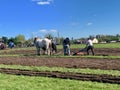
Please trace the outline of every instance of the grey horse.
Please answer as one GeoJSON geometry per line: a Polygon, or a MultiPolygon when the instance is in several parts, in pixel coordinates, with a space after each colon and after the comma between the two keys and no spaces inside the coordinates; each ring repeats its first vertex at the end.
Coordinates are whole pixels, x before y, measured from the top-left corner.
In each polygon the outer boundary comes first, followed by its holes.
{"type": "Polygon", "coordinates": [[[47,38],[42,39],[38,38],[34,38],[34,43],[36,47],[37,51],[37,55],[40,55],[40,49],[43,49],[45,55],[46,54],[51,55],[51,54],[53,51],[57,52],[57,49],[56,44],[53,43],[52,40],[51,40],[47,38]]]}

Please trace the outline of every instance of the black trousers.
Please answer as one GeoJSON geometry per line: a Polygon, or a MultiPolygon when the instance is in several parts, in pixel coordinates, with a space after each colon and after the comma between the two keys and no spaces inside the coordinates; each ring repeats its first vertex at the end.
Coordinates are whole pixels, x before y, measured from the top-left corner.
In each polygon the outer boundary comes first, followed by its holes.
{"type": "Polygon", "coordinates": [[[93,56],[94,54],[94,47],[92,46],[88,46],[87,49],[87,55],[89,55],[89,50],[91,50],[93,56]]]}

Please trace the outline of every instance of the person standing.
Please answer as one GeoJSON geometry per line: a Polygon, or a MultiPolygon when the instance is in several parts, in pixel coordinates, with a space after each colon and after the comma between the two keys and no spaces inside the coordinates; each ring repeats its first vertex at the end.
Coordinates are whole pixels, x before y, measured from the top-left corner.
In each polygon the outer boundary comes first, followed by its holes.
{"type": "Polygon", "coordinates": [[[64,39],[63,43],[64,55],[70,55],[70,41],[68,37],[65,39],[64,39]]]}
{"type": "Polygon", "coordinates": [[[14,43],[11,41],[10,41],[8,46],[10,46],[8,47],[12,49],[14,47],[14,43]]]}
{"type": "Polygon", "coordinates": [[[94,49],[92,40],[89,38],[88,39],[86,44],[87,46],[87,55],[89,55],[89,50],[91,50],[93,56],[94,54],[94,49]]]}

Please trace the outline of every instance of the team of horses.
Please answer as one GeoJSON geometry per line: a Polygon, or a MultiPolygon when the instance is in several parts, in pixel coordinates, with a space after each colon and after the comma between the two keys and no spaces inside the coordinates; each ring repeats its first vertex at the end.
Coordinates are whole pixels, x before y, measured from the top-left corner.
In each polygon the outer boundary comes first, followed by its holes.
{"type": "Polygon", "coordinates": [[[37,55],[40,55],[41,53],[41,48],[43,50],[43,54],[46,54],[51,55],[54,51],[57,52],[57,48],[55,43],[50,39],[46,38],[43,39],[35,37],[34,39],[34,43],[36,47],[37,55]]]}

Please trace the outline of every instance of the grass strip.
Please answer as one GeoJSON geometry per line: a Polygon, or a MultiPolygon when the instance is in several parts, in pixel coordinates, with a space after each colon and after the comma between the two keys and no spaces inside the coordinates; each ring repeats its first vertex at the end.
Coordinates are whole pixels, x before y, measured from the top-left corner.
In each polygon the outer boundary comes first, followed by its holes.
{"type": "Polygon", "coordinates": [[[120,89],[120,85],[116,84],[101,83],[88,81],[81,81],[73,80],[65,79],[53,78],[43,77],[39,77],[31,76],[33,77],[27,76],[18,76],[14,75],[0,74],[0,89],[3,90],[118,90],[120,89]]]}
{"type": "MultiPolygon", "coordinates": [[[[107,49],[111,48],[109,49],[114,48],[112,49],[117,48],[119,49],[120,47],[119,48],[120,44],[120,43],[107,43],[103,44],[101,43],[97,43],[99,44],[94,44],[94,47],[99,49],[102,48],[109,48],[107,49]]],[[[85,48],[86,44],[71,44],[70,48],[71,46],[71,49],[76,48],[77,49],[81,48],[85,48]]],[[[63,45],[58,45],[57,48],[59,49],[63,49],[63,45]]]]}
{"type": "Polygon", "coordinates": [[[120,71],[118,70],[107,70],[93,69],[85,68],[87,69],[83,69],[77,68],[79,69],[70,68],[56,67],[52,67],[40,66],[42,67],[34,66],[28,66],[14,65],[8,65],[0,64],[0,68],[4,68],[17,69],[27,70],[40,71],[52,71],[50,72],[54,71],[65,72],[78,73],[91,74],[95,74],[102,75],[103,74],[115,76],[120,76],[120,71]]]}

